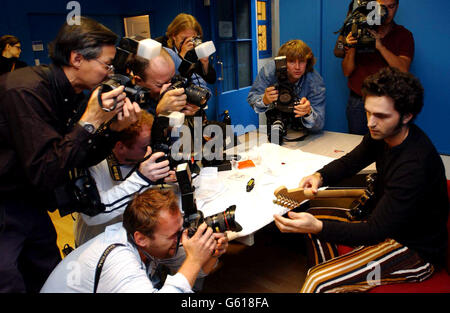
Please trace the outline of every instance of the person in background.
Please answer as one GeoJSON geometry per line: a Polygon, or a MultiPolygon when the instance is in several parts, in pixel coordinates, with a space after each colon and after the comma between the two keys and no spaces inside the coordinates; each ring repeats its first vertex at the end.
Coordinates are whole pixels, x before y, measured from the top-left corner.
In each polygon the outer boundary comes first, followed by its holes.
{"type": "Polygon", "coordinates": [[[354,134],[364,135],[368,133],[366,114],[364,108],[364,103],[361,90],[364,79],[369,76],[376,73],[381,69],[388,66],[395,67],[402,71],[408,72],[414,55],[414,39],[412,33],[404,27],[395,23],[394,19],[399,6],[399,0],[378,0],[378,3],[387,7],[388,15],[383,24],[379,26],[377,30],[371,32],[376,40],[375,52],[365,53],[358,53],[356,46],[357,40],[351,35],[353,33],[345,34],[347,47],[342,64],[344,76],[348,77],[348,86],[350,90],[346,111],[349,133],[354,134]]]}
{"type": "Polygon", "coordinates": [[[27,64],[19,59],[21,52],[21,44],[20,39],[12,35],[5,35],[0,38],[0,75],[5,73],[12,72],[17,69],[22,68],[27,66],[27,64]]]}
{"type": "MultiPolygon", "coordinates": [[[[295,106],[291,116],[292,124],[298,125],[307,129],[312,132],[317,132],[323,129],[325,119],[326,97],[326,89],[323,79],[318,72],[314,69],[315,59],[311,48],[304,42],[300,40],[290,40],[282,45],[279,50],[278,56],[286,56],[287,62],[287,76],[289,83],[293,86],[292,89],[299,101],[295,106]]],[[[268,120],[271,115],[275,114],[278,110],[273,107],[278,98],[278,91],[275,86],[278,82],[275,61],[270,61],[263,66],[259,72],[254,82],[248,95],[247,100],[256,113],[266,113],[268,120]]]]}
{"type": "Polygon", "coordinates": [[[216,73],[214,68],[209,61],[209,58],[201,58],[196,62],[191,62],[194,60],[186,60],[186,56],[188,52],[195,48],[194,45],[193,39],[197,37],[203,38],[203,31],[201,26],[195,18],[195,17],[189,14],[181,13],[174,18],[167,28],[166,35],[155,39],[161,42],[164,47],[166,47],[175,63],[175,68],[178,70],[182,62],[192,63],[193,69],[192,79],[194,83],[202,87],[206,87],[206,83],[210,84],[214,84],[216,80],[216,73]]]}

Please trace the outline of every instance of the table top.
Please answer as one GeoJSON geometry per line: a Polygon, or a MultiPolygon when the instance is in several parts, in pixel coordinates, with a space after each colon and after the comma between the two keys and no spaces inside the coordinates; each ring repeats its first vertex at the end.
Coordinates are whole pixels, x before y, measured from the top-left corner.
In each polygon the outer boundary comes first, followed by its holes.
{"type": "MultiPolygon", "coordinates": [[[[255,162],[255,167],[243,169],[234,168],[229,171],[215,172],[204,168],[199,176],[194,181],[198,208],[207,216],[221,212],[231,205],[236,205],[236,221],[242,226],[244,230],[229,236],[233,238],[251,235],[256,231],[273,221],[273,214],[286,214],[287,209],[273,203],[275,190],[280,186],[285,186],[289,189],[296,188],[303,177],[311,174],[333,160],[342,156],[353,149],[362,140],[362,136],[325,131],[320,133],[307,136],[305,140],[296,142],[286,142],[281,146],[267,143],[267,137],[265,132],[253,131],[238,137],[239,144],[225,151],[229,154],[239,154],[244,160],[249,159],[255,162]],[[246,186],[251,177],[255,179],[255,187],[251,192],[246,192],[246,186]]],[[[372,164],[363,171],[372,171],[376,168],[372,164]]]]}

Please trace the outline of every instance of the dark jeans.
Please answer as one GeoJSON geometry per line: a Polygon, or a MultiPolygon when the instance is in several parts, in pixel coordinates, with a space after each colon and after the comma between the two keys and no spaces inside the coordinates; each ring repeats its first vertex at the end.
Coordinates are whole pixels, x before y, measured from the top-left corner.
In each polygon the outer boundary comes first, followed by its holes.
{"type": "Polygon", "coordinates": [[[349,133],[351,134],[366,135],[369,131],[367,125],[367,118],[366,113],[364,107],[364,102],[362,98],[354,92],[350,92],[346,110],[346,113],[348,124],[349,133]]]}
{"type": "Polygon", "coordinates": [[[38,293],[53,269],[58,264],[61,259],[60,253],[56,243],[56,232],[52,222],[46,210],[34,207],[19,200],[1,202],[0,206],[4,211],[4,228],[0,235],[0,293],[13,292],[21,292],[38,293]]]}

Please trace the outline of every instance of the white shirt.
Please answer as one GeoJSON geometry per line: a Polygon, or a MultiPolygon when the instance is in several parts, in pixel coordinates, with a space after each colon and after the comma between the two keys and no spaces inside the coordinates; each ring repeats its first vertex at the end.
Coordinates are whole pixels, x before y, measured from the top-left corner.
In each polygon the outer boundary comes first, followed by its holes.
{"type": "MultiPolygon", "coordinates": [[[[141,192],[148,188],[153,183],[145,177],[137,170],[132,173],[125,181],[115,181],[111,178],[107,160],[106,159],[98,164],[89,168],[91,174],[96,183],[102,202],[106,208],[104,212],[92,217],[85,214],[80,214],[87,225],[94,225],[103,224],[114,219],[115,218],[122,215],[127,205],[132,199],[136,192],[141,192]]],[[[131,166],[121,166],[120,168],[124,177],[126,177],[132,168],[131,166]]]]}
{"type": "Polygon", "coordinates": [[[108,246],[114,243],[120,243],[126,246],[119,246],[112,250],[105,260],[99,281],[97,293],[124,293],[128,292],[137,293],[151,292],[174,293],[184,293],[193,292],[185,276],[180,273],[167,276],[164,286],[159,290],[153,287],[147,272],[152,270],[152,265],[147,269],[141,260],[137,248],[127,240],[126,232],[121,223],[117,223],[106,228],[105,232],[94,238],[73,251],[60,262],[50,275],[41,290],[42,293],[93,293],[96,267],[101,256],[108,246]]]}

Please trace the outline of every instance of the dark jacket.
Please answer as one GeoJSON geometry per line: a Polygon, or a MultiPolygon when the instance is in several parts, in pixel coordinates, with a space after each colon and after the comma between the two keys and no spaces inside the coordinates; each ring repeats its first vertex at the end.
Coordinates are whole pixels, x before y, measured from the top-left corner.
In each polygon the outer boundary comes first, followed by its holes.
{"type": "Polygon", "coordinates": [[[36,206],[55,209],[54,190],[68,181],[68,170],[74,168],[85,168],[96,164],[105,158],[110,152],[115,142],[116,135],[109,130],[105,136],[98,136],[94,137],[77,123],[85,109],[87,99],[83,93],[77,95],[61,68],[52,65],[48,67],[44,66],[28,67],[0,76],[0,198],[15,198],[19,197],[28,199],[36,206]]]}

